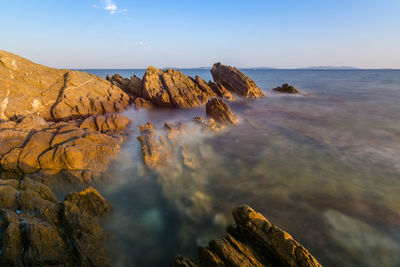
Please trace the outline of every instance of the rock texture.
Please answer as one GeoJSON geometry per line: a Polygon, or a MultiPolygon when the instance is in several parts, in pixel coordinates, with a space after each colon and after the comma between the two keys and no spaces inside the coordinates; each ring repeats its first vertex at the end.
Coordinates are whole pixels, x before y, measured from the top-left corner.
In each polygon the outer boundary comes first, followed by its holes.
{"type": "Polygon", "coordinates": [[[40,65],[13,54],[0,50],[0,119],[7,120],[16,120],[27,115],[36,115],[48,120],[66,120],[78,118],[84,118],[96,114],[112,113],[121,111],[130,103],[130,98],[122,89],[99,77],[84,72],[55,69],[40,65]]]}
{"type": "Polygon", "coordinates": [[[107,256],[103,245],[104,239],[104,233],[99,224],[98,219],[108,213],[112,207],[94,188],[88,188],[82,191],[73,193],[66,196],[63,202],[59,202],[53,192],[46,186],[28,179],[23,179],[22,181],[12,180],[0,180],[0,244],[1,248],[0,261],[0,266],[111,266],[110,262],[107,256]]]}
{"type": "Polygon", "coordinates": [[[0,124],[0,169],[2,178],[7,178],[15,174],[19,176],[41,172],[43,181],[47,173],[53,175],[65,171],[76,174],[77,179],[84,183],[92,183],[90,172],[100,172],[105,171],[110,161],[116,157],[122,142],[126,139],[127,129],[130,120],[120,115],[103,115],[93,116],[83,120],[63,122],[48,122],[40,117],[31,115],[26,117],[20,122],[9,121],[0,124]]]}
{"type": "MultiPolygon", "coordinates": [[[[201,246],[198,251],[199,255],[200,266],[291,266],[312,267],[321,266],[313,256],[302,246],[297,242],[286,232],[281,229],[277,226],[272,224],[264,217],[246,205],[237,207],[233,211],[233,216],[237,226],[228,227],[226,238],[211,241],[208,247],[202,248],[201,246]]],[[[178,255],[173,266],[197,266],[192,260],[178,255]]]]}
{"type": "Polygon", "coordinates": [[[206,112],[208,116],[212,118],[216,121],[223,124],[235,124],[239,121],[238,120],[237,116],[232,113],[230,109],[221,99],[213,98],[208,101],[206,105],[206,112]]]}
{"type": "Polygon", "coordinates": [[[139,96],[149,101],[154,105],[160,107],[188,108],[202,105],[206,103],[209,97],[215,96],[215,94],[205,81],[199,77],[193,78],[183,75],[181,71],[178,71],[169,69],[165,71],[153,67],[149,67],[146,71],[143,78],[143,88],[142,92],[139,96]]]}
{"type": "Polygon", "coordinates": [[[120,75],[115,73],[112,77],[108,75],[107,74],[106,80],[110,81],[112,83],[122,89],[129,95],[135,97],[141,97],[143,88],[142,85],[142,79],[137,77],[136,75],[132,75],[130,79],[124,78],[120,75]]]}
{"type": "Polygon", "coordinates": [[[294,87],[286,83],[281,86],[282,87],[277,87],[273,89],[275,91],[280,93],[295,94],[300,94],[301,92],[294,87]]]}
{"type": "MultiPolygon", "coordinates": [[[[217,88],[225,88],[229,91],[240,96],[244,96],[248,98],[257,98],[265,95],[257,86],[253,80],[252,80],[239,70],[233,67],[224,65],[220,63],[216,63],[211,70],[212,75],[217,88]]],[[[218,89],[219,91],[224,92],[224,89],[218,89]]]]}

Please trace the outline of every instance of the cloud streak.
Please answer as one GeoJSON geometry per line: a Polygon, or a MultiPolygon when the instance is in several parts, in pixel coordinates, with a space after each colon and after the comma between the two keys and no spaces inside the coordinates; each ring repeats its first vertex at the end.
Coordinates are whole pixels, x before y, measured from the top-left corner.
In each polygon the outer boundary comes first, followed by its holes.
{"type": "Polygon", "coordinates": [[[125,9],[119,9],[116,3],[112,0],[101,0],[102,4],[102,7],[99,6],[94,4],[94,5],[91,6],[94,8],[100,8],[106,10],[110,15],[119,13],[123,14],[127,14],[128,10],[129,9],[123,8],[125,9]]]}

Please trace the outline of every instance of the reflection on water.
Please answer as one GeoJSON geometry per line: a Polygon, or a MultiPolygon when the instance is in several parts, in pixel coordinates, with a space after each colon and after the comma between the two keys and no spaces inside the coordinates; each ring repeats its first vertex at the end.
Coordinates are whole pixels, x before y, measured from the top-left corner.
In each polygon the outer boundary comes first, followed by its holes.
{"type": "MultiPolygon", "coordinates": [[[[132,119],[132,137],[126,144],[118,160],[110,170],[111,179],[101,190],[114,207],[114,214],[104,225],[111,235],[108,247],[118,266],[159,266],[170,265],[176,254],[184,254],[196,258],[196,245],[206,245],[209,240],[223,235],[227,224],[232,223],[230,212],[235,205],[247,203],[289,232],[313,254],[325,266],[400,266],[400,104],[400,71],[314,70],[244,70],[269,96],[255,101],[230,103],[231,108],[241,119],[241,123],[225,133],[218,135],[200,133],[196,127],[190,127],[179,143],[190,148],[186,151],[196,156],[197,167],[188,168],[177,155],[165,172],[150,171],[144,166],[140,152],[140,145],[136,138],[139,133],[138,125],[152,120],[160,134],[164,134],[163,122],[191,121],[194,116],[204,116],[204,108],[185,110],[127,111],[126,115],[132,119]],[[272,94],[270,89],[287,81],[311,95],[307,97],[272,94]]],[[[208,70],[184,70],[185,74],[199,75],[210,80],[208,70]]],[[[141,75],[143,70],[125,72],[125,77],[134,73],[141,75]]],[[[110,70],[95,74],[114,74],[110,70]]]]}

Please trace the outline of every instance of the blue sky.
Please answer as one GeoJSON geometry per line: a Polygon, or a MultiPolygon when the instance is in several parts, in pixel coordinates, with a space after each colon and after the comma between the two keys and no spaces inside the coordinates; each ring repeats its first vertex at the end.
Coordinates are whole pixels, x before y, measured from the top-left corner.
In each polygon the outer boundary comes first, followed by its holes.
{"type": "Polygon", "coordinates": [[[241,67],[254,67],[263,66],[285,68],[326,65],[337,66],[355,66],[365,68],[400,68],[400,0],[215,0],[79,0],[74,1],[58,0],[0,0],[0,21],[2,28],[0,35],[0,48],[20,55],[42,64],[63,68],[143,68],[151,65],[159,67],[190,67],[209,66],[218,61],[241,67]]]}

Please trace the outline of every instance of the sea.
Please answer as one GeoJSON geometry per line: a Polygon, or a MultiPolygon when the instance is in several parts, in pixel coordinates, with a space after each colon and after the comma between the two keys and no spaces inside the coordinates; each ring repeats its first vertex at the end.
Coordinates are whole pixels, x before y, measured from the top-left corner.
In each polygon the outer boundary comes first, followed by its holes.
{"type": "MultiPolygon", "coordinates": [[[[265,93],[266,97],[250,100],[244,99],[227,103],[240,120],[239,124],[221,133],[204,133],[193,125],[181,139],[196,155],[197,166],[185,169],[179,158],[162,174],[151,171],[144,165],[139,140],[139,125],[152,121],[159,134],[165,134],[164,123],[176,124],[180,122],[191,124],[195,116],[206,116],[204,106],[192,109],[136,110],[132,107],[123,113],[132,120],[130,137],[123,146],[119,157],[108,169],[109,179],[97,186],[113,207],[113,213],[102,222],[109,237],[106,246],[116,266],[171,266],[176,255],[185,255],[197,260],[197,246],[206,246],[210,240],[224,237],[228,225],[234,223],[231,213],[236,205],[247,204],[293,236],[299,242],[324,266],[400,266],[400,70],[304,70],[242,69],[265,93]],[[302,91],[303,95],[289,95],[274,93],[272,88],[288,83],[302,91]]],[[[83,70],[102,77],[117,73],[128,78],[133,75],[143,76],[145,69],[126,70],[83,70]]],[[[208,69],[181,69],[183,73],[193,77],[197,75],[206,80],[213,80],[208,69]]]]}

